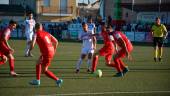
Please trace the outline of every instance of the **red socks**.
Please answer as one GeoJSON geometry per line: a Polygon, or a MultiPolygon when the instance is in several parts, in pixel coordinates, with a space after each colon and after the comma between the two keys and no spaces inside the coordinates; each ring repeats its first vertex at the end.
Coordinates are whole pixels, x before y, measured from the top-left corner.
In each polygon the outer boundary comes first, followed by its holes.
{"type": "Polygon", "coordinates": [[[9,59],[9,61],[10,71],[13,72],[14,70],[14,59],[9,59]]]}
{"type": "Polygon", "coordinates": [[[55,80],[56,80],[60,79],[54,75],[51,71],[47,70],[45,73],[45,75],[55,80]]]}
{"type": "Polygon", "coordinates": [[[115,65],[115,66],[118,72],[122,72],[121,65],[118,58],[116,58],[114,59],[115,65]]]}
{"type": "Polygon", "coordinates": [[[39,80],[40,80],[41,70],[41,66],[42,65],[38,64],[36,66],[36,79],[39,80]]]}
{"type": "Polygon", "coordinates": [[[92,64],[92,72],[96,71],[96,69],[98,62],[98,56],[94,56],[96,57],[93,57],[92,64]]]}

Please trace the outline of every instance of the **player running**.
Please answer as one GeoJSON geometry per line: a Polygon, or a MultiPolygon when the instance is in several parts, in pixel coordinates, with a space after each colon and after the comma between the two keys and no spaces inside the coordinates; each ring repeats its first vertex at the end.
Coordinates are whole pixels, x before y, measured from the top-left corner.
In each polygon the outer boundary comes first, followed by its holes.
{"type": "Polygon", "coordinates": [[[111,62],[112,58],[112,56],[114,52],[115,48],[114,50],[114,46],[112,42],[111,40],[110,42],[110,38],[107,29],[106,31],[106,26],[104,22],[101,24],[101,30],[102,28],[101,34],[103,38],[104,44],[104,46],[98,51],[94,54],[92,62],[92,73],[96,71],[96,69],[98,61],[99,56],[105,56],[105,61],[107,66],[112,67],[116,67],[113,65],[115,64],[111,62]]]}
{"type": "Polygon", "coordinates": [[[94,51],[96,48],[96,40],[95,36],[92,35],[94,34],[93,31],[89,31],[88,26],[86,23],[82,23],[83,30],[79,35],[79,39],[83,41],[81,53],[80,59],[78,61],[76,65],[76,73],[79,73],[81,64],[82,64],[82,60],[84,60],[87,54],[88,55],[87,66],[88,64],[87,72],[90,72],[91,68],[91,59],[93,55],[94,51]]]}
{"type": "MultiPolygon", "coordinates": [[[[126,34],[124,34],[118,29],[121,29],[117,27],[115,32],[113,32],[110,34],[110,38],[112,41],[114,45],[116,50],[116,54],[113,56],[113,60],[115,64],[115,68],[116,68],[118,72],[115,74],[115,77],[123,77],[125,74],[126,73],[129,71],[128,69],[122,60],[122,58],[127,57],[125,56],[129,57],[127,58],[131,60],[132,58],[130,54],[132,52],[133,48],[132,44],[129,39],[124,35],[126,34]]],[[[112,30],[112,28],[110,27],[107,29],[112,30]]]]}
{"type": "Polygon", "coordinates": [[[56,50],[58,43],[57,39],[51,35],[47,32],[44,31],[42,25],[43,24],[37,23],[35,26],[35,34],[33,38],[33,40],[31,44],[31,50],[32,50],[35,44],[36,43],[37,43],[40,49],[41,55],[39,58],[38,62],[36,66],[36,80],[33,80],[29,83],[32,85],[40,85],[40,76],[42,71],[47,77],[51,78],[56,81],[57,86],[60,87],[63,82],[63,80],[58,78],[59,77],[57,77],[49,70],[48,69],[48,68],[50,65],[56,51],[56,50]]]}
{"type": "Polygon", "coordinates": [[[28,13],[28,17],[25,21],[24,23],[25,27],[25,31],[26,39],[27,39],[25,53],[25,57],[30,57],[28,56],[32,57],[33,55],[31,53],[30,48],[31,44],[30,46],[33,37],[35,24],[35,20],[33,18],[33,14],[32,13],[28,13]]]}
{"type": "Polygon", "coordinates": [[[11,32],[16,28],[17,23],[15,21],[11,20],[9,23],[9,25],[6,29],[5,27],[5,30],[0,33],[0,53],[2,60],[1,61],[1,65],[4,64],[8,57],[10,68],[10,75],[12,76],[16,76],[19,74],[15,73],[14,68],[14,59],[13,52],[14,54],[14,49],[10,48],[12,47],[8,44],[8,41],[10,37],[11,32]]]}
{"type": "Polygon", "coordinates": [[[161,24],[160,18],[156,18],[155,23],[152,27],[152,31],[151,29],[153,38],[154,50],[154,54],[155,52],[154,59],[155,63],[157,60],[157,58],[160,62],[162,59],[163,49],[163,45],[164,41],[168,35],[167,29],[166,29],[165,25],[161,24]]]}

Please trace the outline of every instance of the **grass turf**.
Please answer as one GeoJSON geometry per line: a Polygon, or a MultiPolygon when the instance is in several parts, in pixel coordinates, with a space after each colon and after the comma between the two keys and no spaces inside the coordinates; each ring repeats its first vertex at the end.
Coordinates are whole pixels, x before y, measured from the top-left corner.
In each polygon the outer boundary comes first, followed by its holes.
{"type": "MultiPolygon", "coordinates": [[[[41,85],[38,87],[29,85],[28,82],[33,79],[35,79],[35,67],[36,61],[40,55],[38,47],[36,46],[33,51],[34,57],[24,57],[25,40],[10,40],[10,44],[15,50],[14,57],[15,55],[15,69],[17,73],[21,74],[21,76],[14,78],[9,75],[9,67],[7,62],[5,65],[0,66],[0,96],[37,96],[41,95],[56,96],[60,95],[61,96],[68,95],[77,96],[75,95],[88,96],[94,95],[101,96],[142,96],[165,96],[163,95],[170,96],[170,58],[169,56],[170,50],[169,46],[164,48],[164,57],[162,62],[153,62],[153,48],[150,46],[134,46],[134,50],[132,54],[133,58],[133,61],[129,61],[126,59],[124,59],[125,63],[128,64],[130,70],[125,77],[121,78],[113,77],[116,72],[113,68],[106,67],[104,61],[104,56],[99,59],[98,69],[100,69],[104,72],[102,78],[97,78],[91,74],[87,74],[86,69],[86,62],[83,62],[82,67],[79,74],[75,74],[75,65],[79,57],[81,49],[81,43],[60,42],[58,47],[57,52],[51,65],[48,69],[56,74],[56,75],[64,80],[64,82],[61,88],[57,88],[54,81],[48,78],[44,75],[41,75],[41,85]]],[[[98,44],[98,48],[102,48],[102,44],[98,44]]]]}

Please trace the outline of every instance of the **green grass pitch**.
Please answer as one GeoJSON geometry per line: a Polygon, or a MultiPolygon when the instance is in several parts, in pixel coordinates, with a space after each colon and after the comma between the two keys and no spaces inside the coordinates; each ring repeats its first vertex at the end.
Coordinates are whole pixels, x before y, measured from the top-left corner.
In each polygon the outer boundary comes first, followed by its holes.
{"type": "MultiPolygon", "coordinates": [[[[48,69],[56,74],[56,75],[64,80],[64,82],[61,88],[57,88],[54,81],[48,78],[43,74],[41,76],[41,85],[38,87],[29,85],[28,82],[33,79],[35,79],[35,67],[36,61],[40,55],[38,47],[36,45],[33,51],[34,57],[30,57],[26,58],[24,56],[25,40],[10,40],[10,44],[15,50],[14,57],[15,55],[15,69],[17,73],[21,74],[21,76],[14,78],[9,75],[9,66],[7,62],[5,65],[0,66],[0,96],[59,96],[116,96],[170,96],[170,48],[165,46],[163,57],[164,57],[162,62],[153,62],[153,47],[149,46],[134,46],[134,50],[132,54],[133,58],[133,61],[129,61],[126,59],[123,61],[128,65],[130,70],[125,77],[121,78],[113,77],[116,72],[113,68],[106,67],[104,61],[104,57],[99,58],[99,63],[97,68],[103,70],[103,75],[100,79],[95,77],[91,74],[87,74],[86,69],[86,62],[84,61],[81,69],[79,74],[75,74],[75,65],[80,55],[81,47],[81,43],[69,42],[59,42],[59,45],[57,49],[57,52],[51,65],[48,69]]],[[[98,44],[98,48],[102,48],[102,44],[98,44]]]]}

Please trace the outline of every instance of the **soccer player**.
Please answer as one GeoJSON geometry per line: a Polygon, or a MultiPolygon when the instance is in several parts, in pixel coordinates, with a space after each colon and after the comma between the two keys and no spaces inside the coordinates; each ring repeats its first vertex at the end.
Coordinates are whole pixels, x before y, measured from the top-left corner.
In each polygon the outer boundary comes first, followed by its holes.
{"type": "Polygon", "coordinates": [[[86,23],[82,23],[83,30],[79,35],[79,39],[83,41],[81,53],[81,55],[76,65],[76,73],[79,73],[81,64],[82,64],[82,60],[84,60],[87,54],[88,56],[87,64],[88,64],[87,72],[90,72],[91,68],[91,59],[95,49],[96,49],[96,40],[95,36],[92,35],[95,33],[91,33],[94,31],[89,31],[88,26],[86,23]]]}
{"type": "Polygon", "coordinates": [[[105,56],[105,61],[107,66],[112,67],[116,67],[113,65],[115,64],[111,62],[112,58],[112,56],[115,50],[114,51],[114,46],[112,42],[111,40],[110,42],[110,39],[108,31],[106,30],[106,26],[104,22],[102,24],[101,22],[101,27],[102,31],[101,32],[102,38],[103,36],[104,45],[101,49],[94,54],[92,62],[92,70],[91,68],[92,72],[92,73],[96,71],[96,69],[98,61],[99,56],[105,56]]]}
{"type": "Polygon", "coordinates": [[[56,81],[57,86],[60,87],[63,82],[63,80],[58,78],[59,77],[57,77],[49,70],[48,69],[49,65],[50,65],[56,51],[57,45],[58,47],[58,42],[56,38],[51,35],[47,32],[44,31],[42,25],[43,24],[37,23],[35,26],[35,35],[33,36],[33,40],[31,44],[31,50],[32,50],[35,44],[36,43],[37,43],[40,49],[41,55],[39,58],[39,59],[36,66],[36,80],[33,80],[29,83],[32,85],[40,85],[40,76],[42,71],[46,76],[49,76],[47,77],[51,78],[56,81]]]}
{"type": "Polygon", "coordinates": [[[32,57],[33,56],[30,50],[30,46],[33,36],[34,32],[35,20],[33,19],[33,15],[30,11],[30,13],[28,13],[28,17],[24,22],[25,27],[25,31],[26,39],[27,39],[25,53],[25,57],[30,57],[28,56],[32,57]]]}
{"type": "MultiPolygon", "coordinates": [[[[110,38],[112,41],[114,45],[116,50],[116,54],[113,56],[113,60],[115,64],[115,68],[116,68],[118,72],[115,74],[115,77],[122,77],[129,71],[127,67],[122,60],[122,58],[127,57],[125,56],[129,57],[127,58],[131,60],[132,58],[130,54],[132,52],[133,48],[132,44],[129,39],[124,35],[126,34],[124,34],[119,30],[121,29],[117,27],[114,32],[110,34],[110,38]]],[[[110,27],[107,28],[110,30],[112,30],[112,28],[110,27]]]]}
{"type": "Polygon", "coordinates": [[[12,76],[16,76],[19,74],[15,73],[14,68],[14,59],[13,52],[14,54],[14,49],[12,49],[10,45],[9,46],[8,41],[10,37],[11,32],[16,28],[17,23],[15,21],[11,20],[9,23],[8,27],[0,33],[0,49],[1,57],[3,60],[1,62],[2,64],[5,63],[6,59],[7,61],[6,56],[8,58],[10,67],[10,75],[12,76]]]}
{"type": "Polygon", "coordinates": [[[151,29],[153,38],[154,50],[154,54],[155,52],[154,58],[154,60],[156,63],[157,59],[160,61],[162,60],[163,49],[163,45],[164,41],[168,35],[168,33],[166,27],[162,24],[161,23],[160,18],[157,17],[155,21],[155,23],[152,27],[152,31],[151,29]]]}

